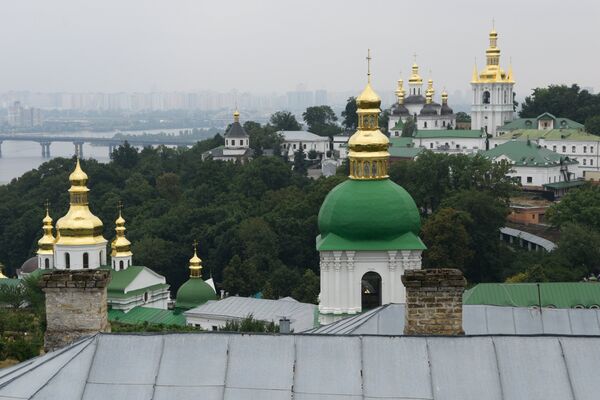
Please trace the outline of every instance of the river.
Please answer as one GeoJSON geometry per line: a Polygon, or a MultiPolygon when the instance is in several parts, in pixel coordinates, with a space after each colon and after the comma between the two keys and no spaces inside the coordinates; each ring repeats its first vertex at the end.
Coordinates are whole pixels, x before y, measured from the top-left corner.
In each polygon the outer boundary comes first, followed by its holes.
{"type": "MultiPolygon", "coordinates": [[[[36,142],[16,141],[4,141],[1,146],[2,156],[0,159],[0,185],[9,183],[12,179],[20,176],[24,173],[36,168],[40,165],[48,160],[48,158],[43,158],[40,144],[36,142]]],[[[100,146],[93,146],[84,142],[83,149],[84,158],[94,158],[100,162],[105,163],[109,161],[108,147],[100,146]]],[[[51,158],[58,157],[72,157],[75,153],[75,149],[73,143],[65,142],[53,142],[50,147],[51,158]]],[[[35,133],[34,135],[42,136],[47,135],[57,136],[62,135],[72,137],[112,137],[116,132],[98,132],[81,131],[77,132],[53,133],[35,133]]],[[[161,132],[177,134],[180,131],[192,128],[186,128],[184,129],[164,129],[141,131],[122,131],[123,134],[138,135],[145,133],[152,134],[157,134],[161,132]]]]}

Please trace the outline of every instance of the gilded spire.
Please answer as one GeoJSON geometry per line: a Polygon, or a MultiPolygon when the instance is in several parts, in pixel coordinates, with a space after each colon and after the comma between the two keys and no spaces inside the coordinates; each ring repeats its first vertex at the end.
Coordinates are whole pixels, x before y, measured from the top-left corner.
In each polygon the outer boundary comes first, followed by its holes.
{"type": "Polygon", "coordinates": [[[38,242],[38,249],[37,254],[53,254],[54,250],[54,245],[56,240],[53,234],[53,227],[52,223],[53,221],[49,214],[49,203],[50,202],[46,201],[45,206],[46,210],[46,214],[43,220],[43,231],[44,233],[42,237],[38,242]]]}
{"type": "Polygon", "coordinates": [[[409,85],[420,85],[424,82],[422,78],[419,74],[419,67],[416,61],[417,54],[415,52],[414,56],[414,60],[411,71],[411,74],[409,78],[409,85]]]}
{"type": "Polygon", "coordinates": [[[442,104],[447,104],[448,102],[448,94],[444,87],[444,89],[441,94],[442,104]]]}
{"type": "Polygon", "coordinates": [[[477,71],[477,66],[476,61],[473,68],[472,78],[471,82],[474,83],[478,82],[479,78],[478,69],[477,71]]]}
{"type": "Polygon", "coordinates": [[[131,242],[126,238],[125,233],[126,230],[125,225],[125,220],[122,216],[122,203],[119,201],[117,208],[118,208],[118,217],[115,222],[115,230],[116,234],[115,238],[111,244],[111,257],[132,257],[131,246],[131,242]]]}
{"type": "Polygon", "coordinates": [[[350,165],[350,178],[360,180],[384,179],[388,177],[389,151],[388,153],[389,139],[378,129],[381,100],[372,88],[370,81],[370,64],[371,58],[369,53],[367,58],[368,64],[368,81],[366,86],[362,93],[356,98],[358,119],[358,129],[348,141],[350,165]]]}
{"type": "Polygon", "coordinates": [[[193,246],[194,250],[194,254],[193,257],[189,260],[190,278],[201,278],[202,262],[202,260],[198,257],[197,252],[197,242],[194,242],[193,246]]]}
{"type": "Polygon", "coordinates": [[[70,200],[70,205],[69,210],[66,215],[59,219],[56,224],[57,234],[56,245],[93,245],[107,242],[102,236],[103,228],[102,221],[98,218],[89,210],[88,199],[88,194],[89,190],[86,185],[89,176],[82,170],[78,157],[75,169],[69,176],[71,187],[69,190],[70,200]]]}
{"type": "Polygon", "coordinates": [[[238,122],[239,123],[240,112],[237,110],[237,106],[236,109],[234,113],[233,112],[234,122],[238,122]]]}
{"type": "Polygon", "coordinates": [[[512,82],[510,78],[500,66],[500,56],[501,52],[498,46],[497,39],[498,41],[498,34],[495,29],[495,27],[493,27],[489,34],[489,45],[486,51],[486,65],[484,69],[480,74],[476,76],[476,68],[474,71],[472,83],[483,82],[495,83],[496,82],[512,82]]]}
{"type": "Polygon", "coordinates": [[[433,101],[433,97],[435,93],[434,89],[433,88],[433,79],[431,78],[429,79],[428,80],[428,84],[426,92],[426,104],[431,104],[433,101]]]}

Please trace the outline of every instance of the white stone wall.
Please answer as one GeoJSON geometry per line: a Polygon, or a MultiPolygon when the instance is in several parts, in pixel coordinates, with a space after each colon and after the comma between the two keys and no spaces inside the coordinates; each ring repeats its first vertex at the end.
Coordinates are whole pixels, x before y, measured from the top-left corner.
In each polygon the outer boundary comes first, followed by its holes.
{"type": "Polygon", "coordinates": [[[406,269],[421,269],[421,250],[409,251],[320,251],[320,276],[321,288],[319,310],[321,314],[332,314],[337,315],[358,313],[362,311],[361,299],[362,289],[361,280],[366,273],[372,271],[378,273],[381,277],[381,300],[382,304],[405,302],[405,289],[401,281],[401,277],[406,269]]]}
{"type": "MultiPolygon", "coordinates": [[[[468,154],[477,152],[486,149],[485,138],[458,138],[449,137],[445,138],[417,138],[413,139],[414,147],[421,147],[435,152],[448,153],[452,154],[455,153],[468,154]]],[[[450,136],[453,131],[449,131],[450,136]]]]}
{"type": "Polygon", "coordinates": [[[61,270],[67,269],[66,266],[66,254],[68,253],[70,257],[70,270],[76,270],[83,269],[83,264],[84,253],[88,253],[89,269],[96,269],[103,265],[107,265],[107,257],[106,242],[97,244],[83,246],[69,245],[55,245],[54,252],[54,258],[55,268],[61,270]]]}
{"type": "Polygon", "coordinates": [[[282,146],[284,151],[287,151],[288,157],[293,158],[294,153],[298,151],[301,145],[303,146],[306,158],[308,158],[308,154],[311,150],[315,150],[318,153],[322,154],[324,159],[327,158],[327,153],[329,150],[329,140],[323,140],[315,141],[305,140],[303,141],[284,141],[282,146]]]}
{"type": "Polygon", "coordinates": [[[117,257],[115,256],[116,257],[111,257],[112,265],[112,269],[116,271],[122,270],[126,269],[132,265],[132,256],[117,257]]]}
{"type": "Polygon", "coordinates": [[[38,269],[46,269],[46,260],[48,260],[48,269],[53,269],[54,267],[54,255],[52,254],[40,254],[36,257],[38,257],[38,269]]]}

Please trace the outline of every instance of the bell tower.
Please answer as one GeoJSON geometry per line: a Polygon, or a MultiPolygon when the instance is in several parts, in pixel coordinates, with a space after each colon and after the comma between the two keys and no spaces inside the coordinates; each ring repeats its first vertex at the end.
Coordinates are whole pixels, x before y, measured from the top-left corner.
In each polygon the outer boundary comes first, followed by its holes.
{"type": "Polygon", "coordinates": [[[486,51],[486,67],[479,73],[475,64],[471,80],[472,92],[471,123],[471,128],[475,130],[482,130],[496,137],[498,128],[502,126],[506,123],[514,119],[513,92],[513,88],[515,83],[511,65],[506,73],[500,66],[500,50],[497,45],[498,34],[494,28],[489,34],[489,46],[486,51]]]}

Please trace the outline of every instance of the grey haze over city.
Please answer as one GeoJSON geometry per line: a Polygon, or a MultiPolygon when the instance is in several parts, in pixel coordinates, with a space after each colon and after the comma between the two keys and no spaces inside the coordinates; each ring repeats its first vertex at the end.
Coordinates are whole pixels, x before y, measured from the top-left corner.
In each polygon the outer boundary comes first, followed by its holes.
{"type": "Polygon", "coordinates": [[[214,90],[224,92],[232,90],[266,93],[296,90],[299,85],[311,90],[358,92],[365,79],[366,48],[371,48],[373,59],[373,83],[376,90],[391,93],[399,76],[407,79],[415,52],[423,77],[432,74],[439,92],[444,87],[450,92],[468,90],[475,57],[480,68],[484,64],[489,32],[494,18],[502,54],[501,65],[506,66],[512,60],[519,98],[528,95],[530,88],[554,83],[577,84],[597,89],[599,56],[593,44],[600,33],[600,1],[519,1],[487,2],[462,0],[450,2],[371,1],[345,0],[317,1],[179,1],[105,0],[4,1],[0,7],[0,45],[2,49],[0,92],[24,90],[44,92],[129,92],[214,90]],[[552,18],[546,13],[552,8],[552,18]]]}

